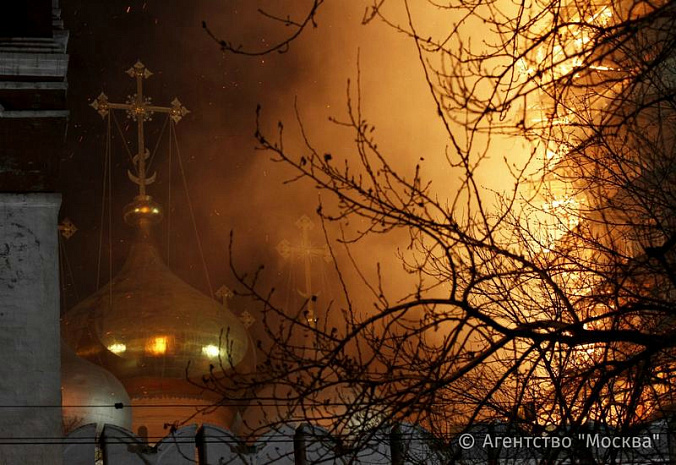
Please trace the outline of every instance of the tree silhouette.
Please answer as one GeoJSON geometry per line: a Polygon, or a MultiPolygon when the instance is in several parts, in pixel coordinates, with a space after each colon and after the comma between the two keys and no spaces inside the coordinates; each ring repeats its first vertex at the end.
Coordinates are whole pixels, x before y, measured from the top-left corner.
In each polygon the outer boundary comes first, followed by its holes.
{"type": "Polygon", "coordinates": [[[340,312],[343,323],[310,325],[294,311],[276,306],[271,294],[260,287],[258,276],[236,272],[247,293],[261,302],[268,322],[266,331],[274,344],[265,345],[266,357],[250,387],[278,386],[269,402],[284,406],[277,419],[294,418],[317,422],[345,434],[403,421],[420,425],[442,440],[481,423],[500,421],[533,434],[566,434],[594,426],[621,434],[652,420],[668,417],[673,408],[676,282],[676,141],[674,136],[676,76],[676,4],[669,2],[620,1],[429,2],[426,7],[456,18],[443,38],[423,35],[406,0],[404,22],[386,16],[384,6],[394,0],[379,0],[367,10],[363,22],[384,21],[414,42],[437,112],[433,116],[445,129],[448,141],[446,161],[460,177],[454,192],[443,197],[417,168],[412,175],[397,171],[377,142],[377,133],[361,111],[359,82],[349,85],[346,120],[336,123],[351,131],[355,155],[348,164],[329,149],[315,148],[298,116],[304,147],[295,151],[285,146],[283,125],[275,135],[266,133],[261,122],[255,134],[260,147],[332,196],[318,208],[328,236],[335,234],[346,251],[365,237],[405,232],[410,242],[401,262],[416,284],[402,301],[389,298],[380,280],[364,279],[376,310],[358,308],[345,278],[355,267],[340,267],[345,299],[330,310],[340,312]],[[478,180],[493,146],[507,140],[528,141],[526,153],[506,155],[500,176],[509,177],[509,188],[497,192],[484,188],[478,180]],[[489,33],[477,39],[476,26],[489,33]],[[368,226],[357,230],[348,223],[368,226]]]}

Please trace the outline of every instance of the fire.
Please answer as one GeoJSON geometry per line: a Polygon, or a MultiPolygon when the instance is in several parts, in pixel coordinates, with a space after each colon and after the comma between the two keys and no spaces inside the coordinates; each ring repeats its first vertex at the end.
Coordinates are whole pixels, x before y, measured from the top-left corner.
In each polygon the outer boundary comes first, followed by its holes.
{"type": "MultiPolygon", "coordinates": [[[[527,230],[531,233],[525,246],[554,261],[557,256],[549,253],[557,250],[561,251],[561,263],[555,262],[560,273],[552,278],[570,299],[583,324],[580,333],[611,330],[610,323],[629,326],[627,319],[611,319],[616,312],[610,303],[606,308],[590,303],[601,286],[599,274],[594,272],[594,266],[601,260],[599,252],[585,246],[586,231],[592,231],[592,240],[600,241],[609,231],[593,228],[602,221],[593,216],[603,199],[612,197],[613,192],[605,190],[599,195],[584,183],[585,173],[575,172],[581,165],[576,163],[574,147],[581,151],[595,149],[579,143],[586,140],[585,127],[591,127],[615,108],[609,106],[624,89],[631,76],[623,64],[618,65],[598,47],[600,30],[611,26],[613,22],[626,20],[621,4],[609,3],[603,5],[569,3],[549,19],[556,20],[559,28],[557,35],[526,51],[516,62],[519,84],[537,97],[524,102],[522,118],[525,135],[539,155],[528,185],[524,189],[524,215],[527,230]],[[584,268],[585,263],[592,264],[589,269],[584,268]]],[[[587,420],[622,421],[626,413],[624,408],[632,402],[635,373],[629,372],[608,383],[601,393],[594,391],[599,369],[606,361],[621,360],[634,348],[602,342],[588,343],[561,344],[546,370],[536,367],[533,372],[538,382],[538,418],[542,424],[556,424],[562,416],[555,410],[564,397],[570,412],[580,412],[587,420]],[[594,406],[587,405],[587,401],[594,394],[598,399],[594,406]]],[[[657,406],[655,399],[669,397],[668,375],[659,366],[655,378],[662,381],[640,393],[639,416],[651,414],[657,406]]],[[[555,27],[545,19],[533,33],[536,37],[540,31],[543,37],[555,27]]],[[[561,335],[574,337],[576,330],[562,330],[561,335]]],[[[616,247],[611,237],[609,247],[616,247]]]]}

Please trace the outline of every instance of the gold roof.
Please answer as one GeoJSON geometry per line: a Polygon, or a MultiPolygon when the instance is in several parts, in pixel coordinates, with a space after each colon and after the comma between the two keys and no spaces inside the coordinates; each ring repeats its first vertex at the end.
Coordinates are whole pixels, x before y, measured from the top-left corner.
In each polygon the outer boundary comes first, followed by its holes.
{"type": "MultiPolygon", "coordinates": [[[[150,234],[151,223],[159,221],[138,213],[130,219],[137,224],[137,235],[124,266],[111,282],[67,312],[63,319],[63,336],[79,355],[101,364],[122,381],[132,398],[149,395],[188,395],[196,389],[186,382],[187,377],[200,383],[203,375],[209,374],[211,366],[227,370],[238,365],[246,357],[249,344],[247,332],[240,320],[225,307],[200,292],[173,274],[162,260],[150,234]]],[[[136,202],[131,208],[139,208],[136,202]]]]}

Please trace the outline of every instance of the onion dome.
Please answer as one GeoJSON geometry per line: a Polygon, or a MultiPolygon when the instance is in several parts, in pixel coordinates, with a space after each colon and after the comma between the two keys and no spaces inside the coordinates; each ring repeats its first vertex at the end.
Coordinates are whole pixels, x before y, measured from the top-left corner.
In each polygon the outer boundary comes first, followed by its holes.
{"type": "Polygon", "coordinates": [[[97,424],[97,433],[100,433],[105,423],[129,429],[132,427],[131,401],[121,382],[110,372],[77,356],[70,348],[62,343],[61,354],[62,412],[64,429],[66,433],[80,426],[93,423],[97,424]]]}
{"type": "MultiPolygon", "coordinates": [[[[125,208],[124,219],[136,228],[137,233],[124,266],[111,282],[67,312],[63,319],[63,336],[75,348],[77,353],[104,366],[120,379],[131,396],[134,407],[134,423],[142,414],[136,406],[145,405],[157,422],[164,414],[164,422],[173,422],[156,406],[174,403],[183,407],[212,402],[201,387],[203,377],[209,375],[211,367],[227,372],[241,363],[247,356],[249,341],[248,333],[238,318],[226,308],[189,285],[173,274],[163,261],[151,237],[151,226],[162,219],[162,209],[148,196],[139,195],[125,208]]],[[[173,409],[172,413],[178,420],[185,419],[195,412],[194,408],[187,410],[173,409]]]]}

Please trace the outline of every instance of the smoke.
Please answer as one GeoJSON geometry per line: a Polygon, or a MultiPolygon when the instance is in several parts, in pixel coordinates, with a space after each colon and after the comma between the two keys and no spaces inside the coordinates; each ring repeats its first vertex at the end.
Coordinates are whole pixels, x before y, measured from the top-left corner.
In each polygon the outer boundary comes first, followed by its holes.
{"type": "MultiPolygon", "coordinates": [[[[355,161],[356,152],[350,131],[329,122],[329,117],[346,120],[348,79],[352,81],[353,99],[359,73],[362,111],[374,130],[380,147],[395,168],[410,175],[420,162],[423,175],[433,180],[435,192],[454,191],[457,177],[446,164],[444,153],[447,142],[412,40],[379,21],[361,25],[368,2],[326,2],[317,16],[317,27],[308,28],[286,53],[254,57],[222,53],[200,26],[204,19],[217,36],[251,50],[263,49],[286,35],[290,29],[259,14],[258,7],[283,17],[300,17],[312,3],[308,0],[280,1],[110,1],[62,0],[66,25],[71,32],[70,96],[71,121],[68,137],[68,149],[62,161],[60,183],[64,198],[62,216],[71,218],[81,231],[66,244],[73,276],[65,281],[76,283],[78,292],[69,292],[67,307],[94,291],[101,210],[101,183],[105,125],[87,104],[103,89],[112,101],[122,101],[133,92],[133,81],[123,72],[140,58],[154,74],[146,83],[146,91],[157,105],[166,105],[176,96],[192,111],[177,127],[183,165],[197,228],[192,223],[174,152],[174,165],[169,166],[166,143],[161,143],[152,168],[158,172],[158,181],[149,192],[162,203],[171,217],[171,231],[158,233],[176,274],[208,293],[194,228],[199,233],[213,290],[224,284],[236,288],[228,263],[230,231],[234,236],[233,260],[241,271],[252,271],[261,263],[269,268],[264,284],[278,288],[280,293],[295,293],[297,289],[284,289],[288,270],[275,249],[280,240],[299,241],[300,233],[294,224],[301,215],[312,216],[317,224],[311,238],[316,244],[324,239],[315,214],[319,193],[309,182],[284,183],[295,175],[288,167],[271,161],[268,154],[255,150],[255,108],[260,103],[264,129],[275,135],[278,120],[284,122],[288,148],[303,150],[293,106],[297,105],[305,130],[318,150],[331,153],[337,161],[355,161]],[[169,173],[173,187],[169,206],[169,173]]],[[[369,280],[375,276],[376,262],[383,262],[385,290],[397,291],[398,298],[413,289],[396,256],[397,247],[405,247],[406,234],[377,237],[355,248],[355,259],[369,280]]],[[[136,194],[124,173],[130,164],[118,137],[113,166],[112,241],[104,224],[104,249],[112,244],[114,271],[125,257],[131,232],[122,224],[120,210],[136,194]]],[[[444,30],[447,18],[426,10],[421,20],[432,32],[444,30]]],[[[348,284],[364,306],[372,298],[347,267],[348,284]]],[[[163,120],[157,117],[148,128],[148,146],[154,148],[163,120]]],[[[134,129],[121,114],[117,115],[134,150],[134,129]]],[[[326,296],[341,293],[334,273],[332,289],[317,289],[326,296]]],[[[406,20],[401,11],[387,11],[397,22],[406,20]]],[[[336,248],[341,265],[347,262],[344,252],[336,248]]]]}

